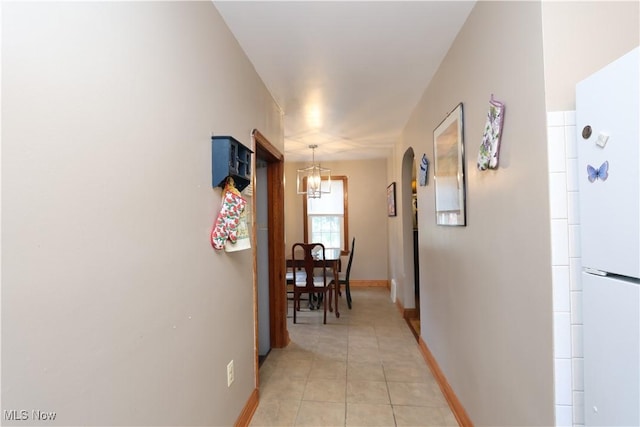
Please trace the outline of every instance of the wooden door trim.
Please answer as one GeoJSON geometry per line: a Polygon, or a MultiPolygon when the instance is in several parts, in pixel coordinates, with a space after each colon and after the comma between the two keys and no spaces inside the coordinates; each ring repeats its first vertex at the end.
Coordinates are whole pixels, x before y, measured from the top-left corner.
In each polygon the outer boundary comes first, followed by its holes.
{"type": "MultiPolygon", "coordinates": [[[[279,149],[269,142],[270,141],[256,129],[252,132],[256,154],[267,161],[268,213],[268,219],[269,241],[268,245],[269,261],[269,285],[270,339],[272,348],[284,348],[289,342],[289,338],[286,321],[287,305],[286,289],[284,285],[285,281],[284,189],[284,156],[279,149]]],[[[258,350],[257,341],[257,324],[256,327],[256,359],[258,350]]],[[[256,306],[257,304],[257,287],[256,289],[256,306]]],[[[257,321],[257,306],[256,308],[256,323],[257,321]]],[[[257,286],[257,278],[254,286],[257,286]]]]}

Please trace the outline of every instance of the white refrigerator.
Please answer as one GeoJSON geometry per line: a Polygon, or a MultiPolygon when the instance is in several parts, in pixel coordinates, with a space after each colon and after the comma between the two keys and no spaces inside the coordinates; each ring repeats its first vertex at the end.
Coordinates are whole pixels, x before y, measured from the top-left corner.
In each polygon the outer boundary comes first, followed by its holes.
{"type": "Polygon", "coordinates": [[[639,104],[640,50],[637,48],[576,85],[576,130],[577,134],[581,253],[582,259],[584,379],[585,426],[640,426],[640,113],[639,104]]]}

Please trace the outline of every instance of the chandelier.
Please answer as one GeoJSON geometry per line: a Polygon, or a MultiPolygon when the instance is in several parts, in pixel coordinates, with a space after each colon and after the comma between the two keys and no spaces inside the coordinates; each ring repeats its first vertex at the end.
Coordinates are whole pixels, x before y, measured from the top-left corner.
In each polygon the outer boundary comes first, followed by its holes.
{"type": "Polygon", "coordinates": [[[321,195],[330,193],[331,175],[330,169],[322,168],[319,164],[315,164],[315,151],[317,144],[309,145],[312,150],[312,162],[310,166],[302,169],[297,169],[297,194],[306,194],[308,198],[321,198],[321,195]]]}

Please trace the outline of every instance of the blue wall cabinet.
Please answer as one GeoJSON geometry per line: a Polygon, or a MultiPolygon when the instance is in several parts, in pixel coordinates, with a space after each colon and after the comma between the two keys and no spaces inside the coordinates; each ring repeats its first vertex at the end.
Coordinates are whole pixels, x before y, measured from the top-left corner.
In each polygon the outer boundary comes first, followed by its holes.
{"type": "Polygon", "coordinates": [[[231,136],[212,136],[212,187],[224,187],[227,177],[233,177],[237,190],[241,191],[251,182],[251,157],[252,151],[240,142],[231,136]]]}

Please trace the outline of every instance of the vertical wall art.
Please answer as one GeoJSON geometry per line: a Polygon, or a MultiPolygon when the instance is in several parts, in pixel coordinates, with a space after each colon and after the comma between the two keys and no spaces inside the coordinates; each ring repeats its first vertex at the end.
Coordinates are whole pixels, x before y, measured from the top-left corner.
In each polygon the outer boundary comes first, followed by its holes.
{"type": "Polygon", "coordinates": [[[392,182],[387,188],[387,211],[389,217],[393,217],[396,216],[396,183],[392,182]]]}
{"type": "Polygon", "coordinates": [[[466,226],[466,200],[463,131],[463,106],[460,102],[434,130],[434,161],[435,201],[436,221],[437,225],[466,226]]]}
{"type": "Polygon", "coordinates": [[[429,163],[425,153],[423,154],[419,168],[418,174],[419,178],[419,185],[422,186],[426,186],[428,181],[428,169],[429,163]]]}
{"type": "Polygon", "coordinates": [[[502,134],[504,111],[504,104],[494,98],[492,93],[489,104],[489,108],[482,141],[478,156],[477,166],[479,170],[494,169],[498,169],[500,142],[502,134]]]}

